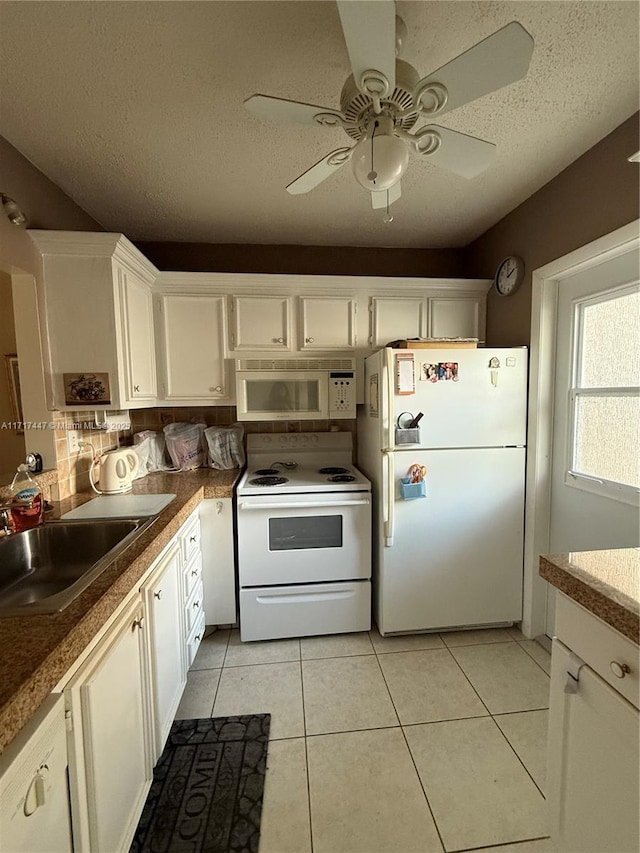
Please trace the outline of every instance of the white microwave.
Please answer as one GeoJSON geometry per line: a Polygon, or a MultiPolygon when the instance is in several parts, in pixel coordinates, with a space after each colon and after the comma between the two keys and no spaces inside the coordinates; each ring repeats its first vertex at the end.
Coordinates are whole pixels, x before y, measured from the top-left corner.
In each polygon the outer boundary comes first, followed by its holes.
{"type": "Polygon", "coordinates": [[[356,382],[355,361],[351,359],[241,359],[236,361],[236,393],[237,417],[239,421],[351,419],[356,418],[356,382]]]}

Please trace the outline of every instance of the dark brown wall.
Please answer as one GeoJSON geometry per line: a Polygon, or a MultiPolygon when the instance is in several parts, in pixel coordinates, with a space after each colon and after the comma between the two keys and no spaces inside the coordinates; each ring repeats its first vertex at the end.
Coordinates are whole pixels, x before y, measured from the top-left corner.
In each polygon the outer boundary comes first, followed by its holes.
{"type": "MultiPolygon", "coordinates": [[[[62,230],[103,231],[102,226],[88,215],[77,205],[56,185],[40,171],[6,140],[0,136],[0,191],[14,199],[28,217],[28,227],[45,229],[62,230]]],[[[12,225],[5,215],[0,215],[0,264],[7,271],[35,272],[35,262],[32,242],[25,228],[12,225]]]]}
{"type": "Polygon", "coordinates": [[[487,342],[498,347],[529,344],[531,315],[531,271],[640,217],[639,192],[640,168],[637,163],[629,163],[627,158],[640,149],[639,130],[639,116],[637,112],[469,246],[466,250],[466,276],[483,278],[492,277],[500,260],[511,254],[521,255],[526,265],[525,282],[513,296],[499,297],[493,288],[489,293],[487,308],[487,342]]]}
{"type": "Polygon", "coordinates": [[[192,243],[138,242],[137,246],[159,269],[168,271],[261,273],[335,275],[370,275],[420,277],[462,277],[464,273],[464,252],[460,249],[406,249],[281,245],[210,244],[192,243]]]}

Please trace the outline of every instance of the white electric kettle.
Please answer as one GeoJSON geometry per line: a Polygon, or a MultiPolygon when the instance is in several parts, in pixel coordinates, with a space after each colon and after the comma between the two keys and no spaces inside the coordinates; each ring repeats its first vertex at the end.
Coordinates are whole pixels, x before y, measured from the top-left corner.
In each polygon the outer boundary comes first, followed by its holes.
{"type": "Polygon", "coordinates": [[[134,478],[138,470],[139,464],[138,456],[131,449],[125,448],[106,452],[99,458],[100,468],[100,476],[99,481],[101,489],[96,488],[93,477],[93,473],[95,465],[95,456],[89,474],[92,488],[99,494],[123,494],[131,491],[134,478]]]}

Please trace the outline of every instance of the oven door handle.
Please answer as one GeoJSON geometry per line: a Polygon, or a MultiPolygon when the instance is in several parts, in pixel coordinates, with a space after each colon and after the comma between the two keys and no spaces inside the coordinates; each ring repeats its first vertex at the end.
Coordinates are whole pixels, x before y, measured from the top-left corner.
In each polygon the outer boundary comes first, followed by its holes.
{"type": "Polygon", "coordinates": [[[311,509],[329,507],[346,507],[366,505],[370,504],[370,499],[361,499],[353,501],[320,501],[312,503],[285,502],[269,503],[251,503],[244,501],[238,502],[238,508],[242,510],[287,509],[311,509]]]}

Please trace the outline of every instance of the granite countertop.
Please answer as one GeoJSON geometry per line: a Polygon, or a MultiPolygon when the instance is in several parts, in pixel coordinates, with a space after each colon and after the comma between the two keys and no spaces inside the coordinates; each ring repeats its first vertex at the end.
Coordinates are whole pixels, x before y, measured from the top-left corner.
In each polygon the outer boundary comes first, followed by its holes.
{"type": "Polygon", "coordinates": [[[640,633],[640,547],[608,550],[576,552],[541,556],[539,571],[541,576],[562,592],[628,638],[638,644],[640,633]]]}
{"type": "MultiPolygon", "coordinates": [[[[8,745],[133,589],[152,563],[203,499],[231,497],[240,473],[238,469],[223,471],[200,469],[189,472],[152,474],[134,483],[133,494],[175,493],[177,497],[161,512],[153,523],[123,552],[64,610],[52,615],[13,616],[0,617],[0,753],[8,745]]],[[[58,517],[95,496],[91,493],[81,493],[55,504],[54,517],[58,517]]]]}

